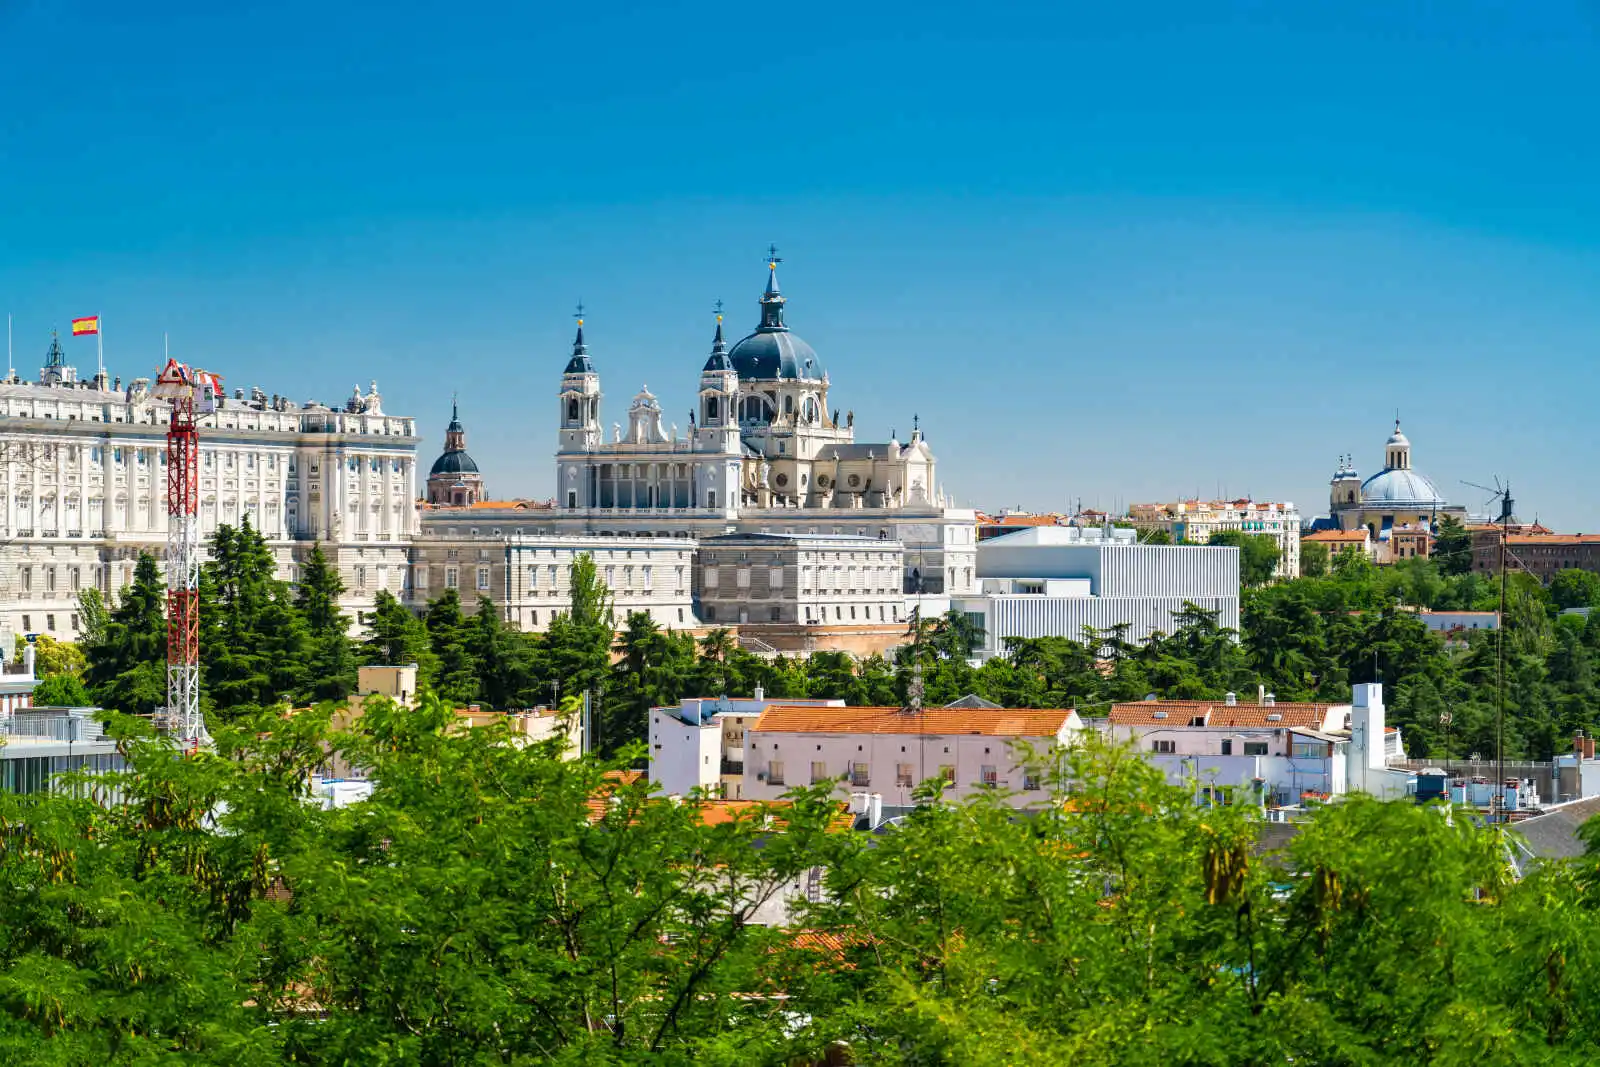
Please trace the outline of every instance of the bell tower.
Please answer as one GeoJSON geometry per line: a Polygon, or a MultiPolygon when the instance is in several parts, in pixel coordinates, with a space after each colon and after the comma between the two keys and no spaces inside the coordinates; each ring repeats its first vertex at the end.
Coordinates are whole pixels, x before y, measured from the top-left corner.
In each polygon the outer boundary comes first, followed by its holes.
{"type": "Polygon", "coordinates": [[[599,378],[590,359],[584,337],[583,319],[579,316],[572,354],[563,374],[559,396],[560,452],[594,451],[602,442],[602,430],[600,420],[600,402],[602,397],[599,378]]]}
{"type": "Polygon", "coordinates": [[[723,332],[722,317],[719,311],[711,353],[703,368],[700,382],[697,443],[702,449],[721,451],[737,451],[739,430],[738,421],[739,378],[729,358],[723,332]]]}

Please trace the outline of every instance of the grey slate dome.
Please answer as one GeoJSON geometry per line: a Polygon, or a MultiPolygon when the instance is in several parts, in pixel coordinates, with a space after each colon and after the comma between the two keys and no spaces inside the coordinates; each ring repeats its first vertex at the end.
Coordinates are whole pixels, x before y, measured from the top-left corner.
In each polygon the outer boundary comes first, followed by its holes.
{"type": "Polygon", "coordinates": [[[474,460],[465,451],[447,451],[436,460],[430,471],[430,475],[473,473],[480,473],[474,460]]]}
{"type": "Polygon", "coordinates": [[[579,319],[571,357],[565,369],[565,374],[586,374],[594,372],[594,367],[589,357],[583,334],[583,320],[579,319]]]}
{"type": "Polygon", "coordinates": [[[736,343],[728,354],[732,365],[742,380],[800,379],[807,380],[822,380],[825,371],[811,346],[789,331],[783,320],[784,298],[779,291],[774,261],[769,266],[769,282],[761,299],[762,319],[755,332],[736,343]]]}

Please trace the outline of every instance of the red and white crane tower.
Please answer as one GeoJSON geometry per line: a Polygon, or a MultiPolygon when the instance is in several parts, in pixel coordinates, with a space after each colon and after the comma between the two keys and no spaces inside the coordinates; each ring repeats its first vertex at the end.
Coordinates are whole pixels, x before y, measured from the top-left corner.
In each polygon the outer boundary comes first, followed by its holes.
{"type": "Polygon", "coordinates": [[[183,744],[197,746],[208,740],[199,704],[199,581],[201,560],[198,513],[199,473],[199,434],[196,416],[212,412],[221,393],[220,378],[207,372],[196,370],[169,358],[154,386],[154,396],[170,400],[172,411],[167,438],[167,489],[168,539],[166,557],[167,603],[167,660],[168,698],[164,719],[168,730],[183,744]]]}

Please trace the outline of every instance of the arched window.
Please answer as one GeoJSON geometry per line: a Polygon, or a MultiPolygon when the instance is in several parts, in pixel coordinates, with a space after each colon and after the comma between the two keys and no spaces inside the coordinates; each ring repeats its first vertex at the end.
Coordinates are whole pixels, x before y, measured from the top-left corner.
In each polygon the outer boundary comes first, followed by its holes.
{"type": "Polygon", "coordinates": [[[570,422],[576,422],[579,418],[579,404],[576,398],[568,400],[567,417],[570,422]]]}
{"type": "Polygon", "coordinates": [[[709,397],[706,399],[705,414],[705,418],[708,422],[718,419],[718,405],[716,397],[709,397]]]}
{"type": "Polygon", "coordinates": [[[792,395],[786,395],[784,399],[784,410],[786,415],[792,415],[794,411],[793,399],[792,395]]]}

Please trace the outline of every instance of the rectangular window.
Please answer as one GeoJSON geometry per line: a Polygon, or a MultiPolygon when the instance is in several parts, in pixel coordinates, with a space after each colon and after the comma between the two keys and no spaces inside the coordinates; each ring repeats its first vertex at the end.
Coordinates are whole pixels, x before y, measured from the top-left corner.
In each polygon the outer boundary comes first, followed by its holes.
{"type": "Polygon", "coordinates": [[[811,784],[817,784],[826,781],[828,778],[825,761],[812,761],[810,771],[811,775],[810,780],[811,784]]]}
{"type": "Polygon", "coordinates": [[[784,569],[780,566],[772,566],[769,571],[769,587],[774,590],[779,590],[783,587],[784,581],[784,569]]]}
{"type": "Polygon", "coordinates": [[[477,570],[477,589],[481,591],[487,591],[490,587],[490,567],[479,567],[477,570]]]}
{"type": "Polygon", "coordinates": [[[981,765],[981,784],[987,788],[995,788],[998,784],[997,768],[993,765],[981,765]]]}
{"type": "Polygon", "coordinates": [[[558,582],[558,567],[554,564],[550,564],[547,570],[547,583],[552,593],[555,592],[558,582]]]}
{"type": "Polygon", "coordinates": [[[853,787],[865,787],[870,785],[869,765],[864,762],[852,762],[850,770],[850,782],[853,787]]]}
{"type": "Polygon", "coordinates": [[[780,786],[785,785],[784,772],[784,766],[782,761],[773,760],[768,762],[768,772],[767,781],[769,785],[780,786]]]}
{"type": "Polygon", "coordinates": [[[1171,740],[1153,740],[1151,746],[1151,751],[1155,753],[1164,754],[1171,754],[1175,753],[1175,741],[1171,740]]]}
{"type": "Polygon", "coordinates": [[[355,586],[357,590],[364,590],[366,587],[366,568],[362,565],[357,565],[354,569],[354,576],[355,586]]]}
{"type": "Polygon", "coordinates": [[[914,784],[913,779],[913,768],[911,764],[907,763],[901,763],[896,765],[896,785],[901,788],[910,788],[914,784]]]}
{"type": "Polygon", "coordinates": [[[1269,747],[1268,742],[1255,742],[1247,741],[1243,743],[1243,754],[1246,756],[1267,756],[1269,747]]]}
{"type": "Polygon", "coordinates": [[[445,571],[445,587],[452,589],[457,588],[458,584],[458,573],[457,568],[447,567],[445,571]]]}
{"type": "Polygon", "coordinates": [[[769,621],[776,623],[781,621],[781,608],[778,606],[772,606],[769,610],[769,621]]]}
{"type": "MultiPolygon", "coordinates": [[[[28,566],[21,567],[21,587],[24,592],[31,592],[32,584],[32,568],[28,566]]],[[[25,623],[25,629],[27,628],[25,623]]]]}
{"type": "Polygon", "coordinates": [[[1221,755],[1226,756],[1232,755],[1232,739],[1223,739],[1221,742],[1221,755]]]}
{"type": "Polygon", "coordinates": [[[650,565],[644,565],[642,568],[642,591],[649,592],[652,588],[652,569],[650,565]]]}
{"type": "Polygon", "coordinates": [[[740,567],[736,569],[736,586],[740,589],[748,589],[751,581],[751,571],[749,567],[740,567]]]}
{"type": "Polygon", "coordinates": [[[1037,773],[1029,771],[1024,773],[1023,789],[1026,791],[1038,791],[1041,787],[1041,782],[1037,773]]]}
{"type": "Polygon", "coordinates": [[[31,620],[31,616],[27,614],[22,614],[22,627],[24,632],[32,632],[31,620]]]}
{"type": "Polygon", "coordinates": [[[72,590],[76,591],[80,589],[81,577],[81,572],[79,567],[73,566],[70,571],[70,585],[72,590]]]}
{"type": "Polygon", "coordinates": [[[956,780],[955,769],[953,765],[940,765],[940,775],[947,784],[954,785],[956,780]]]}
{"type": "Polygon", "coordinates": [[[56,622],[54,614],[48,614],[46,619],[47,623],[47,629],[52,632],[54,632],[56,628],[56,622]]]}
{"type": "Polygon", "coordinates": [[[709,566],[705,568],[703,575],[703,584],[706,589],[717,589],[720,583],[719,568],[713,566],[709,566]]]}
{"type": "Polygon", "coordinates": [[[527,581],[529,590],[537,589],[538,584],[538,571],[536,565],[529,565],[527,569],[527,581]]]}

